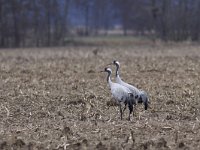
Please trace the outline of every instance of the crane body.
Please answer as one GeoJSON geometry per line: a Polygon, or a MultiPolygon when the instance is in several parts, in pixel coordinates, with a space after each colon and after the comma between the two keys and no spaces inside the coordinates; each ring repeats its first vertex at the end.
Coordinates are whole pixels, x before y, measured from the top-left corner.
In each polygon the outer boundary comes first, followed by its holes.
{"type": "Polygon", "coordinates": [[[126,87],[130,90],[135,97],[137,103],[143,103],[144,105],[144,109],[147,110],[148,106],[149,99],[147,93],[144,91],[137,88],[136,87],[125,82],[121,79],[119,73],[119,69],[120,65],[118,61],[113,61],[112,65],[113,63],[116,67],[116,75],[115,73],[116,79],[116,83],[117,83],[126,87]]]}
{"type": "Polygon", "coordinates": [[[130,120],[130,115],[133,111],[133,106],[135,103],[134,95],[132,93],[128,88],[117,83],[112,82],[110,77],[112,72],[113,71],[109,68],[104,68],[106,69],[102,72],[106,72],[108,73],[107,77],[107,81],[109,85],[112,95],[118,104],[119,104],[120,114],[121,120],[122,118],[122,113],[123,115],[122,106],[121,106],[124,102],[125,106],[124,111],[126,108],[127,103],[128,105],[129,111],[129,115],[128,119],[130,120]]]}

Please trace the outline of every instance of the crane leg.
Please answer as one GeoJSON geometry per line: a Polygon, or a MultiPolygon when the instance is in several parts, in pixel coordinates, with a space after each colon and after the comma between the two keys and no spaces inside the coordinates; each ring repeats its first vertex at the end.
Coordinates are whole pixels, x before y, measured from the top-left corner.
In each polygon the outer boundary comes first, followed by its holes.
{"type": "Polygon", "coordinates": [[[123,111],[124,114],[124,110],[125,111],[127,106],[127,102],[123,103],[125,104],[123,111]]]}
{"type": "Polygon", "coordinates": [[[130,116],[133,111],[133,105],[130,101],[128,105],[129,109],[129,115],[128,119],[130,122],[130,116]]]}
{"type": "Polygon", "coordinates": [[[144,104],[144,109],[147,110],[148,108],[148,101],[145,101],[144,104]]]}
{"type": "Polygon", "coordinates": [[[119,104],[120,113],[121,121],[122,119],[122,112],[123,114],[121,104],[119,104]]]}

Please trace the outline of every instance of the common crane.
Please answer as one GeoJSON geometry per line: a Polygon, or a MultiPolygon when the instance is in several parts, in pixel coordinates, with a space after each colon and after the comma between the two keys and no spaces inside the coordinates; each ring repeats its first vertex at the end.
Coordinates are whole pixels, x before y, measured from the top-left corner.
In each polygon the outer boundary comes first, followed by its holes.
{"type": "Polygon", "coordinates": [[[117,83],[126,87],[135,95],[137,96],[135,97],[137,102],[138,103],[142,103],[144,104],[144,108],[146,111],[148,107],[149,99],[147,93],[144,91],[139,89],[134,86],[127,83],[123,81],[122,80],[120,77],[119,73],[120,63],[118,61],[114,60],[113,63],[107,65],[112,65],[112,64],[116,66],[116,72],[115,77],[116,75],[116,81],[117,83]]]}
{"type": "Polygon", "coordinates": [[[122,106],[121,106],[124,102],[125,106],[124,110],[126,109],[126,105],[128,104],[129,111],[129,115],[128,120],[130,120],[130,116],[133,111],[133,105],[137,104],[135,102],[135,101],[133,93],[127,88],[126,87],[121,85],[117,83],[115,83],[111,81],[111,76],[110,78],[112,71],[110,68],[105,68],[104,71],[100,71],[102,72],[106,72],[108,73],[107,78],[107,83],[108,83],[111,90],[112,95],[119,105],[120,113],[121,121],[122,119],[122,114],[124,111],[122,111],[122,106]]]}

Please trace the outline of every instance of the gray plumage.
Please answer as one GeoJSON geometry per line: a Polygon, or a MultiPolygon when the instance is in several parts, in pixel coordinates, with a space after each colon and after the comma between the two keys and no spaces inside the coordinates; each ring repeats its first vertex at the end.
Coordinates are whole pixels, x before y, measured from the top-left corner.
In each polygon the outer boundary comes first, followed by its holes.
{"type": "Polygon", "coordinates": [[[119,105],[121,120],[122,118],[122,113],[123,113],[122,111],[121,104],[125,103],[125,107],[124,110],[126,109],[126,105],[128,104],[129,110],[129,118],[128,118],[130,121],[130,115],[133,111],[133,105],[135,104],[134,97],[130,90],[128,88],[117,83],[112,82],[110,77],[112,72],[113,71],[109,68],[105,68],[104,72],[107,72],[108,73],[107,77],[107,81],[110,87],[110,88],[112,95],[119,105]]]}
{"type": "Polygon", "coordinates": [[[147,110],[148,106],[149,99],[147,93],[144,91],[139,89],[134,86],[127,83],[121,80],[119,73],[120,62],[119,64],[119,62],[115,60],[112,64],[114,64],[116,67],[116,72],[115,77],[116,75],[116,81],[117,83],[126,87],[133,93],[134,96],[135,94],[135,98],[138,104],[139,103],[143,103],[144,105],[144,109],[147,110]]]}

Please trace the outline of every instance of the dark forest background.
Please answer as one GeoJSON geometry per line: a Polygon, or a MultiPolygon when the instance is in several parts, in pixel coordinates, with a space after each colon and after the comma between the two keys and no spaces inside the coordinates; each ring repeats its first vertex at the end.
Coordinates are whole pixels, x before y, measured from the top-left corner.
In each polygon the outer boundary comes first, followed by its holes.
{"type": "Polygon", "coordinates": [[[166,41],[170,40],[175,41],[182,41],[187,40],[196,41],[200,41],[200,0],[0,0],[0,47],[23,47],[32,46],[36,47],[47,46],[60,46],[67,45],[69,42],[68,38],[76,36],[106,36],[111,34],[127,36],[125,35],[134,36],[147,36],[154,40],[159,39],[166,41]]]}

